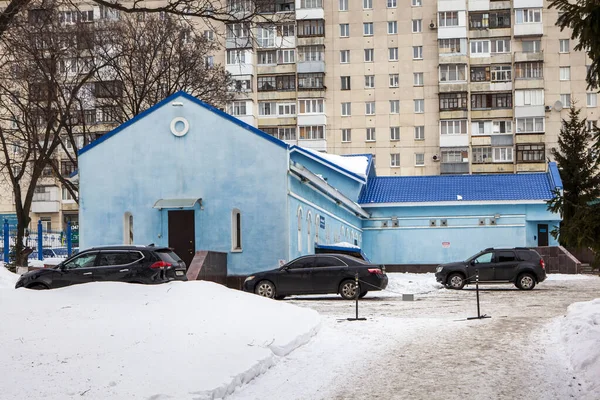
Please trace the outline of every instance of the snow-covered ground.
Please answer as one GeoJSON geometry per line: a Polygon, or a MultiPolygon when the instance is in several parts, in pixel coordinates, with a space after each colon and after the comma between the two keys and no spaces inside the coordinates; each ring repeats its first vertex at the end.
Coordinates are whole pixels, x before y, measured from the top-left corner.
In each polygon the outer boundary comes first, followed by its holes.
{"type": "Polygon", "coordinates": [[[48,291],[14,290],[17,276],[0,267],[0,386],[2,399],[209,399],[225,397],[238,400],[261,399],[480,399],[600,399],[600,298],[600,278],[591,276],[553,275],[531,292],[523,292],[509,285],[481,287],[481,309],[493,318],[467,321],[475,312],[473,287],[460,291],[444,290],[431,274],[390,274],[389,291],[371,292],[360,303],[360,315],[368,321],[347,321],[355,315],[354,302],[343,301],[339,296],[303,296],[275,302],[206,282],[177,282],[155,286],[130,285],[115,283],[95,283],[48,291]],[[415,301],[403,301],[399,294],[414,294],[415,301]]]}

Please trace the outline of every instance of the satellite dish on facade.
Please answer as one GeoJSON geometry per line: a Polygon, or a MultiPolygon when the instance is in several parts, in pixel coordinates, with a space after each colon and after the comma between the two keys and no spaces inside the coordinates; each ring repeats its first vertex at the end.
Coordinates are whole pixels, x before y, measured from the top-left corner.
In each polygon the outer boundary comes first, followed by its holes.
{"type": "Polygon", "coordinates": [[[556,111],[561,111],[563,109],[563,105],[561,101],[556,101],[553,106],[556,111]]]}

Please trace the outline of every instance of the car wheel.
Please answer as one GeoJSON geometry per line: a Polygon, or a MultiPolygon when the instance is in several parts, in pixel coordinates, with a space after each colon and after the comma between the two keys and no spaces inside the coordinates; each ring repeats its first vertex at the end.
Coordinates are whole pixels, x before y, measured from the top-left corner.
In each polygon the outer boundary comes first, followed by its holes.
{"type": "MultiPolygon", "coordinates": [[[[343,299],[350,300],[351,300],[355,299],[356,293],[356,284],[354,280],[345,280],[340,284],[339,289],[339,293],[343,299]]],[[[360,284],[358,288],[360,292],[360,284]]]]}
{"type": "Polygon", "coordinates": [[[368,292],[369,291],[364,291],[359,294],[359,298],[361,298],[365,297],[368,292]]]}
{"type": "Polygon", "coordinates": [[[265,280],[263,280],[258,283],[255,288],[255,294],[257,294],[264,297],[271,298],[275,298],[275,287],[273,283],[269,281],[265,280]]]}
{"type": "Polygon", "coordinates": [[[525,273],[520,275],[519,276],[516,283],[517,287],[522,290],[531,290],[535,287],[536,283],[534,278],[531,274],[527,273],[525,273]]]}
{"type": "Polygon", "coordinates": [[[465,280],[463,275],[459,273],[454,273],[450,274],[447,280],[447,287],[451,289],[455,289],[458,290],[462,289],[465,285],[465,280]]]}
{"type": "Polygon", "coordinates": [[[278,295],[274,297],[276,300],[281,300],[285,299],[286,296],[284,296],[278,295]]]}
{"type": "Polygon", "coordinates": [[[37,283],[39,284],[35,284],[28,286],[28,289],[37,290],[46,290],[49,288],[46,285],[37,283]]]}

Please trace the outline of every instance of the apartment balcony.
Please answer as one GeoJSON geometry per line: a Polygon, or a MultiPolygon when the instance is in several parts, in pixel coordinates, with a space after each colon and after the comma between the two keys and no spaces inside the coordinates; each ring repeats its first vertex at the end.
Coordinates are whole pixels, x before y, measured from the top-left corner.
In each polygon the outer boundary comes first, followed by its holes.
{"type": "Polygon", "coordinates": [[[508,64],[512,63],[512,54],[510,53],[491,53],[491,60],[490,60],[492,64],[497,64],[504,63],[508,64]]]}
{"type": "Polygon", "coordinates": [[[468,64],[469,58],[466,54],[460,54],[452,53],[448,54],[440,53],[439,56],[439,63],[442,64],[468,64]]]}
{"type": "Polygon", "coordinates": [[[473,163],[471,166],[471,171],[473,174],[480,173],[515,173],[515,167],[513,163],[495,163],[483,164],[473,163]]]}
{"type": "Polygon", "coordinates": [[[296,99],[296,90],[283,90],[281,91],[262,91],[257,93],[257,101],[274,100],[283,100],[296,99]]]}
{"type": "Polygon", "coordinates": [[[517,78],[514,82],[514,88],[517,89],[538,89],[543,88],[545,87],[544,83],[545,83],[543,78],[539,78],[527,79],[517,78]]]}
{"type": "Polygon", "coordinates": [[[487,56],[471,56],[470,59],[470,64],[473,66],[480,65],[484,65],[486,66],[491,64],[491,53],[490,55],[489,52],[487,56]]]}
{"type": "Polygon", "coordinates": [[[514,118],[529,117],[545,117],[545,105],[529,105],[527,106],[515,106],[514,111],[514,118]]]}
{"type": "Polygon", "coordinates": [[[461,163],[440,163],[440,175],[463,174],[469,174],[469,162],[463,162],[461,163]]]}
{"type": "Polygon", "coordinates": [[[489,136],[472,135],[471,138],[471,145],[474,146],[491,146],[491,137],[489,136]]]}
{"type": "Polygon", "coordinates": [[[312,126],[327,125],[327,118],[325,114],[305,114],[297,116],[297,122],[299,126],[312,126]]]}
{"type": "Polygon", "coordinates": [[[495,37],[502,37],[511,36],[511,28],[491,28],[477,29],[469,30],[469,38],[474,39],[486,38],[495,37]]]}
{"type": "Polygon", "coordinates": [[[516,172],[546,172],[546,166],[547,166],[545,162],[521,162],[517,161],[516,168],[516,172]]]}
{"type": "Polygon", "coordinates": [[[468,111],[466,110],[454,110],[452,111],[439,111],[439,118],[440,120],[447,119],[464,119],[468,118],[468,111]]]}
{"type": "Polygon", "coordinates": [[[296,46],[296,37],[294,36],[285,36],[279,37],[279,36],[275,38],[275,46],[277,49],[288,48],[295,48],[296,46]]]}
{"type": "Polygon", "coordinates": [[[543,36],[543,22],[538,22],[540,23],[535,22],[535,23],[514,24],[514,37],[527,36],[543,36]]]}
{"type": "Polygon", "coordinates": [[[541,52],[515,52],[514,55],[514,62],[518,62],[539,61],[544,61],[544,55],[543,51],[539,51],[541,52]]]}
{"type": "Polygon", "coordinates": [[[318,151],[326,151],[327,149],[327,141],[324,139],[312,140],[308,140],[300,139],[297,141],[297,145],[303,147],[318,151]]]}
{"type": "Polygon", "coordinates": [[[495,0],[490,2],[490,10],[504,10],[512,8],[511,1],[509,0],[497,1],[495,0]]]}
{"type": "Polygon", "coordinates": [[[491,136],[490,137],[490,144],[491,146],[502,147],[510,146],[514,145],[513,135],[511,134],[496,134],[491,136]]]}
{"type": "Polygon", "coordinates": [[[458,82],[454,83],[440,82],[439,85],[439,93],[461,92],[467,92],[469,88],[469,83],[467,82],[458,82]]]}
{"type": "Polygon", "coordinates": [[[516,134],[516,144],[544,144],[545,142],[545,134],[543,133],[533,133],[531,134],[516,134]]]}
{"type": "Polygon", "coordinates": [[[466,10],[466,0],[438,0],[437,3],[438,12],[449,11],[462,11],[466,10]]]}
{"type": "Polygon", "coordinates": [[[525,9],[536,8],[544,8],[544,0],[513,0],[513,8],[518,9],[527,8],[525,9]]]}
{"type": "Polygon", "coordinates": [[[46,192],[38,192],[34,193],[32,200],[31,208],[31,212],[36,214],[43,213],[55,213],[60,211],[60,197],[59,188],[56,186],[44,186],[43,188],[46,192]]]}
{"type": "Polygon", "coordinates": [[[469,143],[469,139],[468,134],[463,134],[450,135],[446,134],[440,134],[440,147],[468,147],[469,143]]]}
{"type": "Polygon", "coordinates": [[[471,111],[471,119],[485,119],[502,118],[506,118],[510,119],[513,118],[513,111],[511,107],[507,109],[496,109],[474,110],[471,111]]]}
{"type": "Polygon", "coordinates": [[[249,37],[239,38],[233,37],[235,38],[226,38],[225,45],[226,49],[241,48],[252,48],[252,41],[249,37]]]}
{"type": "Polygon", "coordinates": [[[300,9],[296,9],[296,20],[308,20],[325,19],[325,15],[324,10],[323,8],[298,8],[300,9]]]}
{"type": "Polygon", "coordinates": [[[261,64],[256,67],[257,73],[258,75],[265,74],[292,74],[296,72],[296,63],[290,63],[288,64],[261,64]]]}
{"type": "Polygon", "coordinates": [[[259,117],[257,122],[258,126],[293,126],[297,125],[297,117],[266,117],[262,116],[264,117],[259,117]]]}
{"type": "Polygon", "coordinates": [[[324,46],[325,44],[325,39],[324,35],[320,36],[313,36],[297,37],[296,39],[297,45],[298,47],[303,46],[319,46],[317,45],[324,46]]]}
{"type": "Polygon", "coordinates": [[[512,82],[508,81],[509,82],[471,82],[470,87],[471,92],[483,92],[504,91],[508,91],[512,90],[512,82]]]}
{"type": "Polygon", "coordinates": [[[486,11],[490,9],[490,0],[469,0],[468,3],[468,7],[469,11],[486,11]]]}
{"type": "Polygon", "coordinates": [[[297,98],[324,98],[326,94],[324,89],[314,89],[298,88],[297,98]]]}
{"type": "Polygon", "coordinates": [[[467,37],[467,26],[450,26],[448,27],[438,27],[438,39],[463,38],[467,37]]]}
{"type": "Polygon", "coordinates": [[[302,61],[304,62],[299,62],[296,64],[298,73],[324,73],[325,71],[325,62],[323,61],[302,61]]]}
{"type": "Polygon", "coordinates": [[[251,64],[234,64],[230,65],[226,65],[225,67],[226,71],[232,75],[254,75],[254,66],[251,64]]]}
{"type": "Polygon", "coordinates": [[[243,122],[255,127],[257,126],[257,122],[256,118],[252,115],[239,115],[234,117],[236,118],[243,122]]]}

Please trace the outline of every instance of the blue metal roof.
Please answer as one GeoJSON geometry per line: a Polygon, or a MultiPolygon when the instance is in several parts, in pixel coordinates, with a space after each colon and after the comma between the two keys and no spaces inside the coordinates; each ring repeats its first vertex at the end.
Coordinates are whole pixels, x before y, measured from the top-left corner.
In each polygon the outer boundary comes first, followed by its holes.
{"type": "Polygon", "coordinates": [[[428,176],[414,177],[378,177],[370,178],[359,199],[359,204],[380,203],[436,202],[479,201],[511,201],[534,200],[550,200],[553,196],[552,191],[556,185],[551,183],[551,173],[528,173],[524,174],[501,174],[467,175],[428,176]]]}

